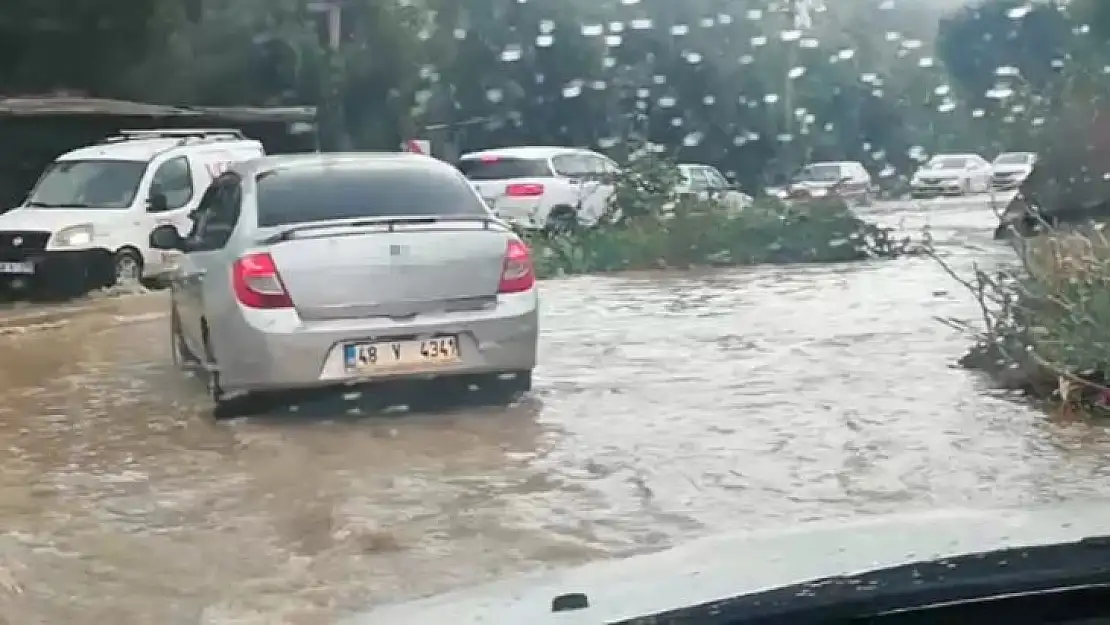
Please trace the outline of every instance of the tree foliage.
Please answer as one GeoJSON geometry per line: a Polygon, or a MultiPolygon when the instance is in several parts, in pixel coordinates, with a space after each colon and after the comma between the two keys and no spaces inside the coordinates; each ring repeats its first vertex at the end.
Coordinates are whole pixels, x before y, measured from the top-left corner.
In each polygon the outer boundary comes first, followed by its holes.
{"type": "Polygon", "coordinates": [[[65,91],[160,102],[250,105],[310,104],[320,106],[329,146],[392,149],[402,137],[428,134],[427,127],[450,127],[446,136],[462,150],[514,143],[594,145],[620,153],[625,136],[636,135],[678,150],[680,159],[715,162],[751,186],[781,176],[806,158],[859,159],[877,173],[906,172],[923,153],[944,149],[1002,149],[1007,141],[1033,143],[1038,135],[1010,119],[1016,115],[989,95],[1000,79],[998,67],[1017,68],[1013,82],[1029,113],[1060,110],[1075,67],[1101,67],[1110,30],[1105,2],[1078,0],[1065,4],[991,0],[947,14],[924,3],[854,0],[811,10],[812,23],[796,30],[794,0],[639,0],[345,0],[339,49],[327,47],[327,18],[309,0],[137,0],[128,3],[81,0],[9,0],[0,10],[0,57],[13,60],[0,67],[0,84],[8,94],[65,91]]]}

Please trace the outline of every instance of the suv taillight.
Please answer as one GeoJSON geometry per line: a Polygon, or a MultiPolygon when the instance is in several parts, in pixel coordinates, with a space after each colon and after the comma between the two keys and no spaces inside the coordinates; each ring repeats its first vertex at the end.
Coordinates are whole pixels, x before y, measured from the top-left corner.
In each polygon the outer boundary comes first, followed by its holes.
{"type": "Polygon", "coordinates": [[[267,253],[247,254],[235,261],[232,270],[232,280],[233,290],[238,301],[245,307],[257,309],[276,309],[293,307],[293,302],[278,272],[272,256],[267,253]]]}
{"type": "Polygon", "coordinates": [[[509,241],[503,263],[503,268],[498,291],[503,294],[524,292],[533,288],[536,282],[536,278],[530,250],[520,239],[513,239],[509,241]]]}
{"type": "Polygon", "coordinates": [[[538,197],[544,195],[544,185],[536,183],[519,183],[517,184],[508,184],[505,190],[505,194],[509,197],[538,197]]]}

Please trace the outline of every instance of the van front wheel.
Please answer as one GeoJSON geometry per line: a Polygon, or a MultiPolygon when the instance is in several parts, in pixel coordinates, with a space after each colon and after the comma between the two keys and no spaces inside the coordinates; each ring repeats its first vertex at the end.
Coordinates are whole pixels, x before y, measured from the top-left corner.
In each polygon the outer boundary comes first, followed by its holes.
{"type": "Polygon", "coordinates": [[[113,273],[114,285],[128,285],[138,283],[142,279],[143,271],[143,261],[141,256],[137,251],[128,248],[124,248],[115,253],[113,260],[113,273]]]}

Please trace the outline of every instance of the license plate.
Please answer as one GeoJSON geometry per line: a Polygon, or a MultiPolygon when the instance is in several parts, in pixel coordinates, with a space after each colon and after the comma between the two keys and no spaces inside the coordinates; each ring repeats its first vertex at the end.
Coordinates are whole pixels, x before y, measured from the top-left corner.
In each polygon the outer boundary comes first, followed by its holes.
{"type": "Polygon", "coordinates": [[[0,274],[34,275],[34,266],[33,262],[0,262],[0,274]]]}
{"type": "Polygon", "coordinates": [[[457,336],[445,336],[422,340],[384,341],[377,342],[349,344],[344,347],[345,366],[349,371],[370,372],[376,371],[433,369],[457,362],[461,359],[457,336]]]}

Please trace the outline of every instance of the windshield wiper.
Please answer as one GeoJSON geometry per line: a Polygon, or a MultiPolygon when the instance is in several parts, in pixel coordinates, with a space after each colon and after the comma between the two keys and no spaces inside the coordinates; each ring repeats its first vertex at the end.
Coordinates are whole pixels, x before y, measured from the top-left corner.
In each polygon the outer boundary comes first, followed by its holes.
{"type": "Polygon", "coordinates": [[[25,205],[29,207],[50,208],[92,208],[91,205],[83,203],[49,203],[38,201],[30,201],[25,205]]]}

